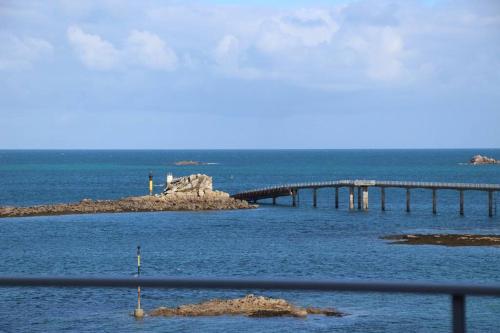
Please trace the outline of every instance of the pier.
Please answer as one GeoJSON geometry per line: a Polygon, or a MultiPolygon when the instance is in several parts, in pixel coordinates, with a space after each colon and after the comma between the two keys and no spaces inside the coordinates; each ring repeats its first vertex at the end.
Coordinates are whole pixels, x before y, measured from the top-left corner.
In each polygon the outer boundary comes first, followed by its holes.
{"type": "Polygon", "coordinates": [[[298,194],[300,190],[312,190],[313,206],[317,207],[318,190],[324,188],[333,188],[335,191],[335,208],[339,208],[339,188],[347,188],[349,193],[348,200],[350,210],[355,210],[355,194],[357,191],[357,210],[368,210],[369,206],[369,188],[378,188],[380,191],[380,207],[383,212],[386,208],[386,189],[391,188],[401,188],[406,190],[406,212],[411,212],[411,189],[426,189],[432,191],[432,212],[437,215],[437,194],[438,190],[454,190],[458,192],[459,202],[459,211],[460,215],[464,215],[464,191],[481,191],[486,193],[488,214],[491,218],[494,214],[494,193],[500,191],[500,184],[451,183],[437,182],[390,181],[366,180],[340,180],[336,181],[314,182],[289,184],[269,187],[237,193],[231,196],[234,198],[256,203],[260,200],[271,199],[274,206],[278,197],[283,197],[288,196],[292,198],[292,206],[296,208],[298,199],[298,194]]]}

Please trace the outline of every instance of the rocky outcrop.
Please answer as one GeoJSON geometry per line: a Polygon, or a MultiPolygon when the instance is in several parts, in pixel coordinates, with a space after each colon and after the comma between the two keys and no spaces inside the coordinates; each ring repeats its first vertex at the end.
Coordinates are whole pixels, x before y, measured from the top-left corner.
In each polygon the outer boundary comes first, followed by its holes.
{"type": "Polygon", "coordinates": [[[493,164],[500,164],[500,161],[497,160],[493,158],[481,155],[476,155],[472,157],[470,161],[470,164],[474,165],[493,164]]]}
{"type": "Polygon", "coordinates": [[[197,304],[184,305],[174,308],[161,307],[154,310],[149,313],[150,316],[211,316],[234,315],[242,315],[250,317],[274,317],[278,316],[305,317],[309,314],[317,314],[340,317],[346,315],[334,309],[304,308],[298,307],[289,303],[283,299],[276,299],[250,294],[242,298],[225,300],[215,299],[197,304]]]}
{"type": "Polygon", "coordinates": [[[195,193],[199,196],[209,195],[213,193],[212,177],[206,175],[200,174],[196,174],[187,176],[174,179],[169,183],[163,193],[163,194],[167,195],[181,193],[195,193]]]}
{"type": "Polygon", "coordinates": [[[395,235],[383,237],[383,239],[392,240],[394,244],[423,245],[459,246],[500,246],[500,235],[484,235],[462,234],[410,234],[406,235],[395,235]]]}
{"type": "Polygon", "coordinates": [[[152,196],[141,196],[124,198],[116,200],[98,200],[84,199],[78,203],[42,205],[29,207],[0,207],[0,217],[11,217],[34,216],[53,215],[99,213],[136,212],[161,211],[182,211],[215,210],[245,209],[258,207],[255,205],[250,205],[247,201],[231,198],[228,193],[212,190],[212,178],[205,175],[192,175],[185,177],[175,179],[163,193],[152,196]]]}

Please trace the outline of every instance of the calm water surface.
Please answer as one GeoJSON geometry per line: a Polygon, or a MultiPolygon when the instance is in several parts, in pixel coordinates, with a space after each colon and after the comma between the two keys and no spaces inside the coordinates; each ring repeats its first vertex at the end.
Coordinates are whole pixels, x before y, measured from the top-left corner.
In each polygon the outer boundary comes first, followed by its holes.
{"type": "MultiPolygon", "coordinates": [[[[289,198],[279,198],[277,207],[264,204],[256,210],[213,212],[179,212],[107,214],[17,218],[0,219],[0,274],[47,275],[133,276],[136,268],[135,249],[139,243],[143,248],[143,276],[296,278],[307,279],[377,279],[402,280],[500,282],[500,248],[480,247],[395,246],[381,240],[381,236],[397,233],[500,233],[500,215],[488,219],[486,193],[465,192],[465,216],[458,215],[458,192],[438,191],[438,215],[431,213],[431,191],[412,190],[412,213],[404,212],[405,199],[403,190],[392,189],[386,190],[387,212],[379,210],[379,192],[375,189],[370,190],[370,210],[366,212],[348,212],[347,207],[348,191],[340,190],[340,209],[333,209],[333,189],[319,190],[318,209],[311,208],[310,191],[301,191],[299,208],[291,208],[289,198]]],[[[477,152],[500,158],[500,150],[395,150],[387,151],[339,150],[319,151],[0,151],[0,205],[23,205],[75,201],[85,198],[107,199],[147,193],[147,173],[153,170],[158,193],[168,171],[178,175],[204,173],[214,176],[214,187],[231,193],[274,184],[319,180],[365,179],[500,183],[500,166],[471,166],[462,164],[477,152]],[[202,166],[174,166],[173,162],[185,159],[216,163],[202,166]]],[[[283,297],[301,306],[332,306],[351,314],[343,318],[312,316],[306,319],[283,318],[253,319],[242,317],[196,318],[147,318],[137,322],[130,316],[136,301],[136,291],[127,289],[68,289],[14,288],[1,290],[0,315],[0,332],[116,332],[173,332],[181,331],[216,332],[227,331],[250,332],[448,332],[450,328],[449,298],[442,296],[247,291],[257,294],[283,297]]],[[[148,310],[161,306],[175,306],[216,297],[240,297],[245,291],[189,291],[154,290],[146,288],[143,292],[143,306],[148,310]]],[[[500,326],[500,300],[492,298],[469,298],[467,302],[469,328],[471,332],[496,332],[500,326]]]]}

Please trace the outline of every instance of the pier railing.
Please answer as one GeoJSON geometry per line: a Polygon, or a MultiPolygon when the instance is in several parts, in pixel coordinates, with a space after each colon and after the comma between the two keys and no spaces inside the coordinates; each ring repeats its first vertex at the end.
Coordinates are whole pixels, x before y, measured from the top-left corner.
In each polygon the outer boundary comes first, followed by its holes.
{"type": "Polygon", "coordinates": [[[105,278],[31,277],[0,277],[0,287],[46,287],[65,288],[70,287],[137,288],[137,286],[155,288],[184,289],[266,290],[311,291],[334,292],[362,292],[449,295],[451,300],[452,328],[453,333],[466,333],[466,296],[489,296],[500,297],[500,284],[489,285],[481,284],[422,283],[414,282],[361,281],[348,281],[330,280],[326,281],[296,280],[261,280],[239,279],[193,279],[171,278],[105,278]]]}

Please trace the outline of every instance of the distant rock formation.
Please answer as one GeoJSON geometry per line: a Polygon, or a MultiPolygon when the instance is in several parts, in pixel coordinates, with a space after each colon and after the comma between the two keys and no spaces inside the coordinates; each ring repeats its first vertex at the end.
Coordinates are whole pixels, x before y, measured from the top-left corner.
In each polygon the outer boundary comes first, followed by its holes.
{"type": "Polygon", "coordinates": [[[196,165],[200,165],[203,164],[202,162],[189,160],[181,160],[183,161],[179,161],[175,162],[175,165],[180,166],[196,165]]]}
{"type": "Polygon", "coordinates": [[[340,317],[346,315],[334,309],[304,308],[295,306],[282,299],[276,299],[250,294],[242,298],[225,300],[215,299],[202,303],[185,305],[175,308],[171,308],[161,307],[154,310],[149,313],[150,316],[211,316],[234,315],[242,315],[250,317],[273,317],[280,316],[305,317],[309,314],[319,314],[340,317]]]}
{"type": "Polygon", "coordinates": [[[474,165],[493,164],[500,164],[500,161],[496,160],[493,158],[481,155],[476,155],[472,157],[470,161],[470,164],[474,165]]]}

